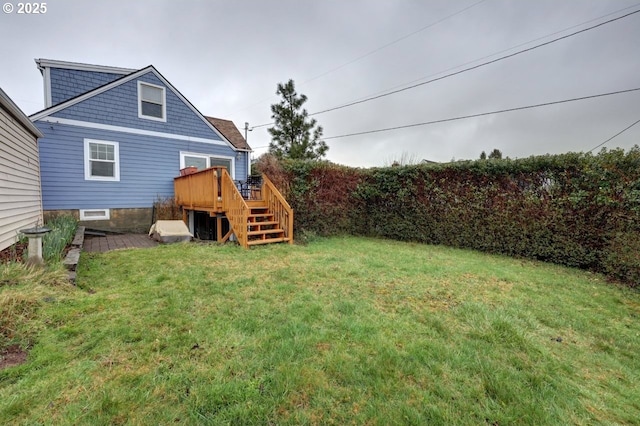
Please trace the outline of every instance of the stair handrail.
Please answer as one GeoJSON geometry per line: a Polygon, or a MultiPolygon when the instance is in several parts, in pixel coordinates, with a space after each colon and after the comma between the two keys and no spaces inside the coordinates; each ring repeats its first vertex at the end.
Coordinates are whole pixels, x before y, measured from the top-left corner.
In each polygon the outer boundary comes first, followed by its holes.
{"type": "Polygon", "coordinates": [[[294,221],[293,210],[284,197],[268,177],[264,174],[262,174],[263,183],[261,193],[262,193],[262,197],[270,212],[274,214],[274,220],[278,222],[280,229],[284,230],[285,235],[288,239],[289,244],[294,244],[293,233],[293,229],[294,221]]]}
{"type": "Polygon", "coordinates": [[[250,209],[232,179],[227,170],[223,168],[221,176],[222,206],[231,227],[240,245],[245,248],[248,248],[248,228],[247,226],[250,209]]]}

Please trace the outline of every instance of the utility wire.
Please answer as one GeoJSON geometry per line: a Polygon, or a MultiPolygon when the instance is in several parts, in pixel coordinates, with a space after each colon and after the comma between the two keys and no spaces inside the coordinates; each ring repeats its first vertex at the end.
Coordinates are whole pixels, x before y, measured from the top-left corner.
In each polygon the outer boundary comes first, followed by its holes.
{"type": "Polygon", "coordinates": [[[275,124],[274,122],[270,122],[272,123],[267,123],[254,126],[251,127],[251,129],[261,128],[262,127],[269,126],[275,124]]]}
{"type": "MultiPolygon", "coordinates": [[[[396,90],[369,97],[356,101],[312,113],[308,116],[312,116],[341,109],[384,97],[422,86],[428,84],[441,80],[495,63],[518,55],[556,42],[579,34],[622,19],[640,12],[640,9],[615,18],[614,18],[572,33],[554,39],[495,59],[442,76],[396,90]]],[[[267,123],[253,126],[252,129],[273,125],[274,122],[267,123]]]]}
{"type": "Polygon", "coordinates": [[[637,124],[640,123],[640,119],[635,122],[619,132],[614,135],[603,142],[597,145],[587,152],[591,152],[597,148],[604,145],[605,144],[615,138],[631,128],[637,124]]]}
{"type": "Polygon", "coordinates": [[[447,78],[486,66],[539,48],[556,42],[585,32],[619,20],[640,12],[640,9],[615,18],[603,22],[552,40],[503,56],[486,62],[435,78],[403,88],[349,103],[339,106],[323,110],[308,115],[316,115],[352,106],[377,99],[412,89],[447,78]]]}
{"type": "MultiPolygon", "coordinates": [[[[308,83],[345,67],[351,64],[361,60],[378,52],[397,43],[413,36],[444,21],[460,14],[486,1],[487,0],[481,0],[452,14],[446,16],[442,18],[390,42],[374,49],[353,59],[335,67],[302,82],[301,85],[308,83]]],[[[262,103],[267,100],[274,98],[276,96],[270,96],[246,107],[236,111],[241,111],[262,103]]]]}
{"type": "Polygon", "coordinates": [[[423,31],[464,12],[486,1],[487,0],[481,0],[452,14],[446,16],[423,27],[390,42],[358,57],[354,59],[307,80],[301,84],[305,84],[338,70],[367,57],[384,49],[423,31]]]}
{"type": "MultiPolygon", "coordinates": [[[[573,29],[593,22],[638,6],[640,6],[640,4],[634,4],[634,5],[623,8],[595,18],[562,29],[510,47],[484,56],[440,71],[435,73],[412,80],[404,83],[398,84],[394,86],[377,92],[367,96],[373,96],[418,82],[434,77],[440,74],[454,70],[489,58],[518,48],[547,38],[573,29]]],[[[356,99],[358,100],[367,98],[365,97],[356,99]]]]}
{"type": "Polygon", "coordinates": [[[631,92],[640,90],[640,87],[636,88],[600,94],[586,96],[557,101],[548,102],[537,104],[493,111],[467,115],[443,119],[405,125],[366,131],[358,132],[322,138],[325,140],[335,139],[389,131],[402,129],[429,125],[455,121],[472,118],[522,110],[571,102],[608,96],[631,92]]]}

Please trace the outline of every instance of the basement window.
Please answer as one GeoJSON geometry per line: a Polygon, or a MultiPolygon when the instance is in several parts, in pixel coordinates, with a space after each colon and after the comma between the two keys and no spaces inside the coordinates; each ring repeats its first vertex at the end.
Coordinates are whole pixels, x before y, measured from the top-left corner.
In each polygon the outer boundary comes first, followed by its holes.
{"type": "Polygon", "coordinates": [[[110,209],[80,209],[80,221],[103,220],[110,220],[110,209]]]}
{"type": "Polygon", "coordinates": [[[166,96],[164,87],[138,81],[138,114],[139,118],[147,119],[166,122],[166,96]]]}

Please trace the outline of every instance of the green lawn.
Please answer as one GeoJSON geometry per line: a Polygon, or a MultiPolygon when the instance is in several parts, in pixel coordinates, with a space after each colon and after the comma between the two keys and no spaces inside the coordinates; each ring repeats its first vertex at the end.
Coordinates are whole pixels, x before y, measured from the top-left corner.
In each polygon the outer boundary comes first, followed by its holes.
{"type": "MultiPolygon", "coordinates": [[[[0,371],[0,424],[380,424],[536,424],[638,424],[640,417],[640,293],[604,282],[600,276],[552,265],[442,247],[349,237],[316,240],[305,246],[279,245],[246,250],[230,245],[171,245],[148,249],[82,255],[76,291],[49,286],[50,295],[40,300],[32,319],[23,323],[18,330],[33,343],[27,363],[0,371]]],[[[22,291],[33,291],[34,284],[0,287],[0,298],[22,291]]]]}

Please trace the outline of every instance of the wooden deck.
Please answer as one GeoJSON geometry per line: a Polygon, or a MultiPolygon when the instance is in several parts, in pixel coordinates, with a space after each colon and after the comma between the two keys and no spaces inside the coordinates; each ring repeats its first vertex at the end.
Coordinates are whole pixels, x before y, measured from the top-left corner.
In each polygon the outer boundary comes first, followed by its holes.
{"type": "Polygon", "coordinates": [[[187,175],[174,178],[174,195],[177,204],[188,210],[201,211],[212,213],[223,213],[222,191],[220,185],[222,167],[213,167],[187,175]]]}
{"type": "MultiPolygon", "coordinates": [[[[252,245],[265,244],[275,242],[287,242],[293,245],[293,211],[283,196],[268,178],[263,174],[261,188],[255,192],[260,193],[261,199],[246,200],[227,171],[225,167],[213,167],[188,175],[174,178],[174,191],[176,203],[183,208],[183,220],[187,223],[187,211],[194,211],[206,212],[218,218],[218,229],[220,229],[220,217],[224,215],[228,219],[231,230],[225,237],[218,236],[218,241],[225,242],[233,232],[240,246],[247,248],[252,245]]],[[[252,194],[255,189],[249,189],[247,193],[252,194]]]]}

